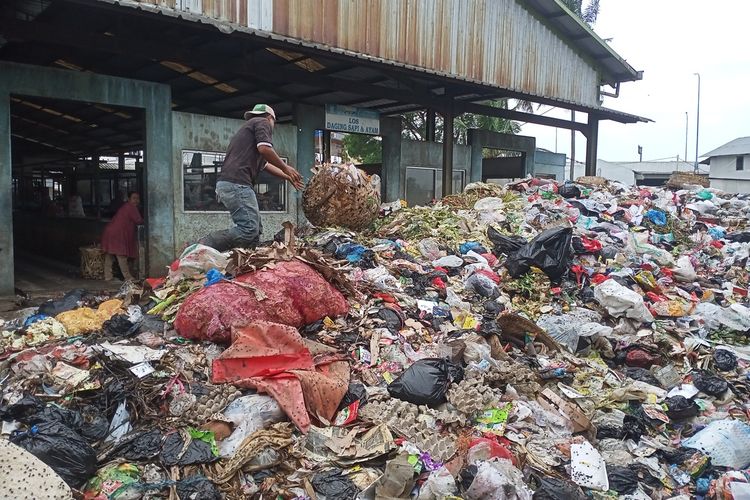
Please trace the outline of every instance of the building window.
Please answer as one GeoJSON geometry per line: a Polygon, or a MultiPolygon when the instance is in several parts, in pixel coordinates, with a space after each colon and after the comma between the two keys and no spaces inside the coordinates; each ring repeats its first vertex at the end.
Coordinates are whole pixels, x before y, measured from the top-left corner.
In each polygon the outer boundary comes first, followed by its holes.
{"type": "MultiPolygon", "coordinates": [[[[406,188],[405,197],[407,202],[410,206],[421,205],[428,205],[434,200],[440,198],[442,191],[442,170],[432,168],[418,167],[407,167],[406,172],[406,188]]],[[[462,191],[465,185],[465,170],[454,170],[453,175],[453,192],[458,193],[462,191]]]]}
{"type": "MultiPolygon", "coordinates": [[[[225,153],[183,150],[182,155],[183,189],[184,211],[219,212],[226,212],[226,208],[216,200],[215,189],[218,175],[222,169],[225,153]]],[[[258,177],[254,187],[261,212],[287,212],[287,194],[286,181],[263,171],[258,177]]]]}
{"type": "Polygon", "coordinates": [[[736,170],[739,171],[744,170],[744,156],[737,156],[736,159],[736,170]]]}

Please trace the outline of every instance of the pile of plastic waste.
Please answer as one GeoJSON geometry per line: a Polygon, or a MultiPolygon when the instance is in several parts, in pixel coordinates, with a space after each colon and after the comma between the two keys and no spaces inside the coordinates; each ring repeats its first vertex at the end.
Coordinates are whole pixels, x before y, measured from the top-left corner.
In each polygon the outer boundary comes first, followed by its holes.
{"type": "Polygon", "coordinates": [[[146,280],[142,287],[126,286],[114,296],[75,290],[56,300],[9,314],[0,319],[2,448],[0,498],[47,498],[130,499],[309,498],[315,500],[395,498],[440,499],[750,498],[750,266],[749,198],[698,186],[677,190],[621,186],[597,179],[594,184],[529,179],[506,186],[477,184],[428,208],[383,204],[379,220],[362,232],[333,228],[286,229],[284,237],[253,251],[238,249],[224,254],[198,244],[186,249],[164,278],[146,280]]]}

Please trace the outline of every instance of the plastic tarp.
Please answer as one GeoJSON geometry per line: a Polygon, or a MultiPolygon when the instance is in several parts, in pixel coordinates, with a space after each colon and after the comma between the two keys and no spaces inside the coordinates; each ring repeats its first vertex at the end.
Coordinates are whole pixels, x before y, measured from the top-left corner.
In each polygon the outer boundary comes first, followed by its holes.
{"type": "Polygon", "coordinates": [[[253,388],[271,395],[300,430],[306,433],[311,425],[311,417],[331,422],[342,399],[347,394],[350,375],[348,363],[326,346],[303,339],[295,328],[284,325],[260,321],[233,330],[233,344],[212,362],[212,383],[231,383],[238,387],[253,388]]]}
{"type": "Polygon", "coordinates": [[[257,321],[267,321],[291,326],[298,328],[328,316],[333,317],[345,315],[348,310],[348,305],[343,295],[311,267],[297,260],[280,262],[273,267],[238,276],[234,282],[221,282],[200,290],[186,299],[176,317],[174,324],[177,333],[187,338],[225,342],[229,341],[231,326],[241,326],[257,321]]]}

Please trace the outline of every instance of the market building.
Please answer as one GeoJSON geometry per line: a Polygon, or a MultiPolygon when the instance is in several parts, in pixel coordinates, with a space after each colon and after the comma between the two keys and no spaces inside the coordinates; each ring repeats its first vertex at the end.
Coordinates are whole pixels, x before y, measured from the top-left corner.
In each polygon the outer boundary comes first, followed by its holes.
{"type": "MultiPolygon", "coordinates": [[[[512,178],[535,172],[535,139],[471,129],[466,146],[435,142],[435,115],[443,116],[445,135],[452,136],[454,117],[467,112],[575,130],[587,136],[587,173],[595,173],[599,120],[635,123],[643,118],[601,107],[604,89],[617,96],[621,83],[641,79],[641,75],[557,0],[396,1],[371,2],[280,0],[99,0],[95,1],[9,0],[0,9],[0,228],[0,295],[14,293],[14,261],[33,254],[76,263],[79,247],[95,243],[123,192],[134,190],[142,193],[144,221],[140,275],[160,275],[182,248],[210,230],[228,224],[229,217],[213,199],[213,189],[224,151],[245,110],[260,101],[275,107],[279,120],[274,135],[275,149],[308,177],[315,160],[317,130],[377,134],[382,139],[382,164],[378,169],[386,202],[408,196],[410,184],[423,198],[461,190],[466,183],[495,177],[512,178]],[[521,99],[576,111],[580,121],[574,122],[488,106],[483,102],[499,98],[521,99]],[[401,112],[427,110],[427,142],[402,140],[401,112]],[[495,148],[519,152],[513,167],[484,162],[482,148],[495,148]]],[[[267,177],[258,182],[267,239],[287,220],[301,221],[300,197],[290,186],[267,177]]]]}

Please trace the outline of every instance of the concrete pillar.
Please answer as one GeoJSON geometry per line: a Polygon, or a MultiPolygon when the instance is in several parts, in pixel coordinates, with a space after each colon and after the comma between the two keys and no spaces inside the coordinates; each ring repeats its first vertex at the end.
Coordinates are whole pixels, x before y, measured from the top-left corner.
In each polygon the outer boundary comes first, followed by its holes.
{"type": "Polygon", "coordinates": [[[468,141],[471,149],[470,164],[470,182],[473,183],[482,181],[482,175],[483,145],[482,135],[478,129],[470,129],[468,132],[468,141]]]}
{"type": "Polygon", "coordinates": [[[535,164],[536,162],[535,157],[535,153],[536,149],[535,146],[530,149],[524,153],[524,171],[525,175],[529,175],[533,176],[535,173],[535,164]]]}
{"type": "Polygon", "coordinates": [[[587,138],[585,173],[588,176],[595,176],[597,167],[598,134],[599,119],[594,115],[590,113],[588,116],[588,122],[589,128],[587,138]]]}
{"type": "Polygon", "coordinates": [[[0,296],[10,296],[14,294],[14,265],[13,242],[12,190],[12,172],[10,122],[10,99],[9,92],[3,88],[2,80],[0,82],[0,229],[0,296]]]}
{"type": "MultiPolygon", "coordinates": [[[[312,175],[312,168],[315,163],[315,130],[323,129],[325,125],[325,107],[302,104],[295,104],[293,112],[294,120],[297,129],[296,152],[296,160],[297,164],[293,165],[300,173],[305,180],[309,181],[312,175]]],[[[302,207],[302,193],[294,190],[297,209],[297,224],[299,225],[306,221],[302,207]]]]}
{"type": "Polygon", "coordinates": [[[401,198],[404,196],[402,179],[403,175],[401,160],[402,139],[401,135],[402,131],[402,126],[400,117],[382,117],[380,120],[380,129],[382,141],[381,195],[383,202],[390,202],[401,198]]]}
{"type": "Polygon", "coordinates": [[[143,173],[146,201],[148,247],[146,267],[150,276],[163,276],[167,267],[175,259],[175,236],[174,231],[176,203],[182,204],[182,200],[177,200],[174,190],[167,188],[173,185],[172,150],[172,129],[171,90],[167,87],[151,100],[145,108],[146,133],[144,154],[145,158],[145,167],[143,173]]]}
{"type": "Polygon", "coordinates": [[[452,194],[453,164],[453,157],[454,141],[453,137],[454,133],[454,116],[452,106],[452,101],[450,101],[446,111],[443,115],[444,120],[443,135],[442,175],[442,198],[452,194]]]}
{"type": "Polygon", "coordinates": [[[426,116],[426,140],[430,142],[436,142],[436,114],[434,110],[428,108],[426,116]]]}

